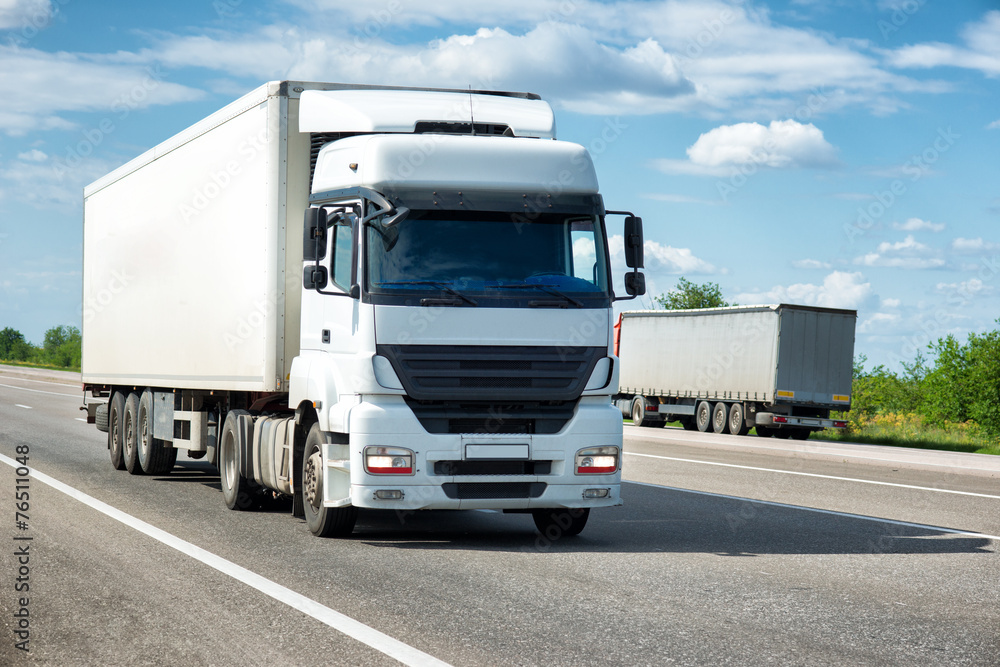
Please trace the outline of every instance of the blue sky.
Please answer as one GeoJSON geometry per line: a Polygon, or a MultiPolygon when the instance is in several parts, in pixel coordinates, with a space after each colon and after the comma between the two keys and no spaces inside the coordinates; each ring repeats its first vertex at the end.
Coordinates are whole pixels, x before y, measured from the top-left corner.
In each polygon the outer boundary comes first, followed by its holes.
{"type": "Polygon", "coordinates": [[[49,326],[81,323],[82,186],[267,80],[286,79],[537,91],[555,106],[560,137],[591,148],[608,208],[636,210],[645,220],[647,277],[652,294],[668,291],[682,275],[695,282],[718,282],[726,298],[742,304],[788,302],[858,309],[857,352],[896,370],[937,337],[995,328],[1000,309],[1000,7],[997,2],[924,0],[661,1],[511,0],[505,3],[306,0],[138,3],[67,0],[0,0],[0,82],[5,93],[0,112],[0,327],[13,326],[37,344],[49,326]]]}

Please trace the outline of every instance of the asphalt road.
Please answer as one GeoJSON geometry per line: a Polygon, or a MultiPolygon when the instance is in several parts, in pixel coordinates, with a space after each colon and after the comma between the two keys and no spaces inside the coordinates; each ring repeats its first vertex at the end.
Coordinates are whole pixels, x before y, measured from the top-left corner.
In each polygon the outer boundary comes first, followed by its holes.
{"type": "Polygon", "coordinates": [[[811,442],[798,451],[748,449],[751,439],[627,427],[622,507],[594,512],[583,535],[550,543],[534,533],[531,517],[488,512],[364,513],[351,539],[319,540],[280,506],[256,513],[234,513],[224,507],[216,473],[203,463],[182,458],[167,477],[136,477],[111,469],[103,434],[82,422],[78,377],[45,372],[13,374],[0,370],[0,503],[6,503],[0,550],[0,665],[360,665],[449,663],[455,665],[869,664],[1000,665],[1000,476],[940,467],[866,461],[828,455],[811,442]],[[17,447],[28,448],[31,468],[27,529],[17,529],[15,511],[17,447]],[[19,617],[28,609],[29,653],[16,649],[19,617]],[[28,593],[16,591],[24,546],[28,545],[28,593]]]}

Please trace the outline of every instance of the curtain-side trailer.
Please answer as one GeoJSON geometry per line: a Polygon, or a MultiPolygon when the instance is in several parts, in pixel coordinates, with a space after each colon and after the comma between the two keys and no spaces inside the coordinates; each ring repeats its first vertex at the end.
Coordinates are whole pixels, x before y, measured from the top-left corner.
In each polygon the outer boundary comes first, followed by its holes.
{"type": "Polygon", "coordinates": [[[848,411],[851,400],[856,311],[785,304],[668,311],[623,311],[615,328],[615,350],[621,361],[620,386],[615,401],[622,414],[641,426],[659,426],[677,420],[687,429],[744,435],[755,428],[757,436],[805,439],[814,430],[845,427],[846,423],[830,417],[831,411],[848,411]]]}

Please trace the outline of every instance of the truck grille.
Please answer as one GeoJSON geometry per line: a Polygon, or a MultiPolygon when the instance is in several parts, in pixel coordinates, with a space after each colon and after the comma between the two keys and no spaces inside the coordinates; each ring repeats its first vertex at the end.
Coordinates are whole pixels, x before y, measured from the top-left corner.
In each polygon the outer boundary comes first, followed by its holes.
{"type": "Polygon", "coordinates": [[[377,354],[388,358],[409,396],[420,401],[444,400],[523,401],[574,401],[578,398],[598,361],[608,353],[602,347],[396,345],[377,345],[377,354]]]}
{"type": "Polygon", "coordinates": [[[457,460],[453,461],[435,461],[433,475],[452,476],[481,475],[546,475],[551,474],[552,461],[521,461],[499,460],[457,460]]]}
{"type": "Polygon", "coordinates": [[[426,431],[437,434],[555,434],[573,417],[576,403],[571,401],[547,403],[520,403],[516,404],[457,401],[442,401],[422,402],[407,398],[406,402],[426,431]]]}
{"type": "Polygon", "coordinates": [[[520,499],[537,498],[541,496],[547,485],[539,482],[485,483],[446,483],[441,486],[448,498],[465,500],[482,499],[520,499]]]}

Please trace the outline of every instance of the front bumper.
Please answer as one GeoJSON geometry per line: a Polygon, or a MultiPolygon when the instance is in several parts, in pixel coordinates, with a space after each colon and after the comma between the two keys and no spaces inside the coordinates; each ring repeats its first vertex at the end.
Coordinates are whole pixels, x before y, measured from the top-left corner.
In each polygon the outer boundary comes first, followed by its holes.
{"type": "Polygon", "coordinates": [[[400,396],[367,396],[349,412],[350,436],[349,452],[343,452],[343,445],[327,445],[324,490],[324,505],[342,506],[348,503],[357,507],[402,510],[435,509],[509,509],[606,507],[620,505],[621,464],[615,473],[579,475],[574,474],[575,455],[580,449],[611,445],[622,447],[622,424],[619,413],[605,397],[585,397],[580,400],[570,421],[557,434],[433,434],[426,431],[400,396]],[[484,449],[494,453],[509,445],[523,460],[524,444],[527,448],[527,461],[541,462],[545,474],[489,474],[457,475],[435,474],[436,463],[476,460],[484,449]],[[414,470],[409,475],[372,475],[365,471],[363,453],[366,446],[401,447],[414,451],[414,470]],[[376,491],[402,491],[402,499],[383,500],[376,497],[376,491]],[[608,490],[605,498],[584,498],[584,492],[593,489],[608,490]],[[349,476],[349,493],[343,478],[349,476]]]}

